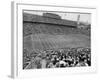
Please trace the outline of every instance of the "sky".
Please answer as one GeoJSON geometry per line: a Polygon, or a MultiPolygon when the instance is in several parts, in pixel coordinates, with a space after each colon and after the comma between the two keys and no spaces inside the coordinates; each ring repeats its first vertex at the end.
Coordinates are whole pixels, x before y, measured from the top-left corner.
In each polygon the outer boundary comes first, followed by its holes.
{"type": "MultiPolygon", "coordinates": [[[[80,13],[66,12],[67,13],[63,12],[50,12],[50,11],[47,13],[52,13],[60,15],[62,19],[72,20],[73,21],[77,21],[78,14],[79,16],[80,14],[80,22],[91,23],[91,14],[87,13],[80,13]]],[[[40,15],[44,15],[42,14],[48,12],[46,11],[24,11],[24,12],[32,14],[40,15]]]]}

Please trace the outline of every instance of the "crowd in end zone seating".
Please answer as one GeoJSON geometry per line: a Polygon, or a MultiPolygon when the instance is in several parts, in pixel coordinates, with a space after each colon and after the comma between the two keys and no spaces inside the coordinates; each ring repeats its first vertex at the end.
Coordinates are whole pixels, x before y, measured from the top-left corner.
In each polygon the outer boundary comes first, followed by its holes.
{"type": "MultiPolygon", "coordinates": [[[[78,67],[87,66],[91,66],[91,49],[89,48],[65,48],[67,49],[62,49],[52,50],[54,49],[50,50],[46,50],[42,51],[39,53],[37,53],[35,52],[30,55],[30,57],[28,56],[29,57],[29,61],[32,61],[33,65],[32,63],[30,69],[32,69],[37,68],[35,69],[44,68],[57,68],[72,67],[78,67]]],[[[26,67],[27,65],[27,69],[29,69],[28,65],[29,66],[27,63],[26,67]]],[[[23,65],[25,65],[27,61],[23,63],[25,64],[23,65]]],[[[26,59],[25,56],[24,58],[26,59]]],[[[24,68],[25,70],[25,67],[24,68]]]]}

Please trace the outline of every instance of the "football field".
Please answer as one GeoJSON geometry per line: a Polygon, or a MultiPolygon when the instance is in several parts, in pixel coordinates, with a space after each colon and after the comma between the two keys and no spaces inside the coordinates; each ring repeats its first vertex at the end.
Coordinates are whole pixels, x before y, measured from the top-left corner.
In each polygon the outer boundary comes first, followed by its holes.
{"type": "Polygon", "coordinates": [[[63,48],[67,48],[68,47],[72,48],[75,47],[73,48],[78,47],[90,47],[91,46],[90,43],[90,37],[85,35],[79,34],[75,34],[61,35],[57,35],[43,34],[31,34],[33,35],[25,36],[24,39],[24,43],[23,41],[24,46],[23,44],[24,48],[25,48],[30,52],[33,50],[41,50],[52,49],[63,48]]]}

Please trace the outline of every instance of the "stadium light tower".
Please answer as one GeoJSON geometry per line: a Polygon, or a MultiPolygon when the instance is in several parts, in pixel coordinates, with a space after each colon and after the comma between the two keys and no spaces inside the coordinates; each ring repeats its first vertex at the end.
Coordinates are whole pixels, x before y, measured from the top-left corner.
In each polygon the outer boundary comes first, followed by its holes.
{"type": "Polygon", "coordinates": [[[79,27],[80,21],[80,13],[77,17],[77,27],[79,27]]]}

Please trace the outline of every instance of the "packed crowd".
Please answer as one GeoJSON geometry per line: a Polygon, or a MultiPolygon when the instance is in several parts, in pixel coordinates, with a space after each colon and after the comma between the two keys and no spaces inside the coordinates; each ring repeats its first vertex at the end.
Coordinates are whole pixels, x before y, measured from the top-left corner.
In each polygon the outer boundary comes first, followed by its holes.
{"type": "Polygon", "coordinates": [[[30,61],[33,57],[35,62],[36,63],[36,61],[39,63],[36,64],[32,64],[34,65],[37,65],[36,69],[37,68],[56,68],[71,67],[76,67],[87,66],[91,66],[91,49],[89,48],[69,48],[65,49],[60,49],[54,50],[50,50],[40,51],[42,52],[35,54],[37,53],[31,54],[30,60],[29,58],[30,61]],[[32,56],[33,54],[34,56],[35,57],[32,56]]]}

